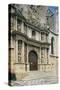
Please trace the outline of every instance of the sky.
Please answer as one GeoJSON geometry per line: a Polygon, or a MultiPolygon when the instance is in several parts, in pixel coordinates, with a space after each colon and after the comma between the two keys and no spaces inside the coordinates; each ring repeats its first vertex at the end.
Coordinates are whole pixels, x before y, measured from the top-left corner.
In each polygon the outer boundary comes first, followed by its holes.
{"type": "Polygon", "coordinates": [[[56,10],[59,8],[55,6],[48,6],[48,9],[50,9],[52,13],[56,13],[56,10]]]}

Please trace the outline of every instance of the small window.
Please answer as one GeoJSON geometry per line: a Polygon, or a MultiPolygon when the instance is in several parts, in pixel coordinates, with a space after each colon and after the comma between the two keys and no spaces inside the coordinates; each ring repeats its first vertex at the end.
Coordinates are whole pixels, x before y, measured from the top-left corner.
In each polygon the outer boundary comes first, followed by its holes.
{"type": "Polygon", "coordinates": [[[35,39],[35,36],[36,32],[34,31],[32,31],[32,38],[35,39]]]}
{"type": "Polygon", "coordinates": [[[54,54],[54,38],[52,36],[51,41],[51,54],[54,54]]]}
{"type": "Polygon", "coordinates": [[[44,40],[44,33],[41,33],[41,40],[44,40]]]}
{"type": "Polygon", "coordinates": [[[24,22],[24,33],[27,34],[27,26],[24,22]]]}
{"type": "Polygon", "coordinates": [[[35,36],[35,31],[32,31],[32,36],[35,36]]]}
{"type": "Polygon", "coordinates": [[[21,21],[17,19],[17,30],[20,31],[21,31],[21,21]]]}
{"type": "Polygon", "coordinates": [[[48,42],[48,34],[46,34],[46,42],[48,42]]]}
{"type": "Polygon", "coordinates": [[[11,16],[11,30],[14,30],[15,22],[15,17],[11,16]]]}

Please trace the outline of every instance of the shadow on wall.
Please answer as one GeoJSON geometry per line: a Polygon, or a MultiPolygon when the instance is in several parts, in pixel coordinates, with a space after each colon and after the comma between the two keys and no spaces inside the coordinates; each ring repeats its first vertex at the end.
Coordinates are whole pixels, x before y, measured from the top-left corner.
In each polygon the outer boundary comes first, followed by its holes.
{"type": "Polygon", "coordinates": [[[16,81],[16,77],[15,73],[13,73],[9,72],[8,75],[8,83],[11,87],[11,81],[16,81]]]}

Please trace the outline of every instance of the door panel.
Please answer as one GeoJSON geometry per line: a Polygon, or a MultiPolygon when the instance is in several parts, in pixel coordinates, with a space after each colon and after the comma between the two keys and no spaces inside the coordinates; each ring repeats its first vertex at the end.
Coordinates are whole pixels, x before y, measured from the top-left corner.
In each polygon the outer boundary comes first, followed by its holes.
{"type": "Polygon", "coordinates": [[[32,51],[29,53],[29,60],[30,70],[37,70],[38,68],[38,61],[36,60],[38,60],[36,52],[32,51]]]}

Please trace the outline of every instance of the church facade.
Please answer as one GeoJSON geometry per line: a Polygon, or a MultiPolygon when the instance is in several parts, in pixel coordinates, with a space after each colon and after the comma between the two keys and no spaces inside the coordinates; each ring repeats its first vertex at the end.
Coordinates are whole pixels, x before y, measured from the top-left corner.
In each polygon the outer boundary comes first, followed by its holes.
{"type": "Polygon", "coordinates": [[[10,25],[9,28],[9,37],[10,35],[9,40],[9,65],[10,73],[13,74],[13,72],[16,76],[16,79],[19,80],[23,79],[27,74],[29,72],[37,71],[42,72],[49,72],[53,71],[56,75],[57,71],[57,67],[58,55],[58,30],[57,30],[58,28],[57,21],[53,21],[56,19],[58,19],[57,14],[57,10],[56,12],[53,16],[53,14],[50,10],[48,13],[48,7],[46,6],[41,6],[25,5],[15,5],[11,4],[9,10],[10,19],[8,20],[10,20],[9,25],[10,25]],[[49,13],[50,11],[50,15],[49,13]]]}

